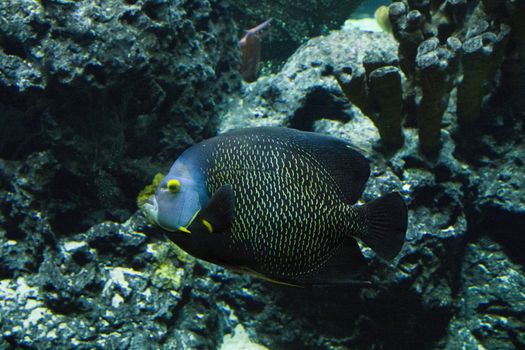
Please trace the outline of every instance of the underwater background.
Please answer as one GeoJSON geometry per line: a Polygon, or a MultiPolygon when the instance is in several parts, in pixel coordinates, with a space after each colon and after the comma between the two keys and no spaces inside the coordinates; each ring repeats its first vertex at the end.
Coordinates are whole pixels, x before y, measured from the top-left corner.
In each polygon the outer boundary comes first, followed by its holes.
{"type": "Polygon", "coordinates": [[[0,349],[525,349],[525,20],[525,3],[520,0],[318,1],[186,0],[0,0],[0,349]],[[391,264],[385,263],[364,247],[364,252],[378,285],[371,288],[345,286],[299,289],[274,284],[195,259],[174,246],[164,236],[145,233],[149,223],[140,207],[156,174],[165,174],[182,151],[199,141],[232,129],[265,125],[282,126],[332,135],[352,143],[371,161],[372,171],[362,198],[365,203],[390,191],[400,191],[410,211],[405,247],[391,264]],[[242,81],[240,40],[247,30],[271,18],[270,26],[260,36],[260,71],[254,83],[242,81]]]}

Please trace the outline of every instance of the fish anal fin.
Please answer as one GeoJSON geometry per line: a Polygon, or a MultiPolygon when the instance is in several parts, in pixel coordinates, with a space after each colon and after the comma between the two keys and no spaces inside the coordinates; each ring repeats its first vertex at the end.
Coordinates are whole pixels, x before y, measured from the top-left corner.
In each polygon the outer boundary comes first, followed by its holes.
{"type": "Polygon", "coordinates": [[[343,284],[362,285],[364,286],[372,284],[370,281],[362,280],[357,279],[366,271],[368,266],[365,259],[362,254],[358,244],[356,240],[348,236],[336,249],[333,256],[328,261],[323,268],[307,279],[306,283],[310,285],[324,285],[343,284]]]}
{"type": "Polygon", "coordinates": [[[248,275],[264,280],[272,283],[290,287],[303,288],[304,288],[304,286],[299,284],[296,284],[291,282],[283,281],[269,277],[250,268],[242,266],[244,267],[236,268],[234,270],[240,273],[248,274],[248,275]]]}

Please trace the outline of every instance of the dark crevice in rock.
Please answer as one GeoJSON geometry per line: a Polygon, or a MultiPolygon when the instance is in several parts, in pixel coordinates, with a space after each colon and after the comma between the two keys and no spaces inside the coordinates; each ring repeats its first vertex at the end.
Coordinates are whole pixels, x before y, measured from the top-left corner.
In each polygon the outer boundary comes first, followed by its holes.
{"type": "MultiPolygon", "coordinates": [[[[34,348],[30,346],[23,344],[19,343],[16,338],[15,336],[8,336],[4,335],[3,338],[7,343],[9,346],[8,350],[15,350],[19,349],[24,350],[33,350],[34,348]]],[[[1,342],[0,345],[2,345],[1,342]]]]}
{"type": "Polygon", "coordinates": [[[431,208],[452,209],[451,204],[453,204],[453,199],[444,191],[442,186],[420,186],[414,193],[413,200],[411,204],[412,207],[423,206],[431,208]]]}
{"type": "Polygon", "coordinates": [[[428,164],[425,162],[420,158],[415,156],[409,155],[410,156],[403,157],[403,159],[405,163],[405,168],[408,169],[419,169],[428,171],[428,164]]]}
{"type": "Polygon", "coordinates": [[[31,101],[31,108],[25,105],[15,106],[6,106],[3,101],[13,100],[6,91],[0,88],[0,123],[0,158],[10,160],[19,160],[24,159],[31,153],[40,151],[46,148],[46,143],[43,139],[43,124],[41,118],[41,112],[37,101],[31,101]]]}
{"type": "Polygon", "coordinates": [[[93,257],[89,255],[86,251],[80,250],[81,251],[74,252],[72,255],[73,261],[80,266],[84,266],[90,262],[91,260],[92,262],[93,257]]]}
{"type": "Polygon", "coordinates": [[[348,116],[344,111],[348,104],[343,99],[337,100],[335,99],[333,94],[321,87],[318,88],[313,88],[305,98],[304,106],[296,111],[290,120],[289,127],[306,131],[313,131],[313,125],[315,121],[323,118],[335,120],[348,121],[348,116]]]}
{"type": "Polygon", "coordinates": [[[6,55],[11,55],[16,56],[24,60],[27,58],[27,54],[25,49],[23,43],[13,38],[3,37],[5,38],[0,38],[0,43],[2,43],[1,47],[6,55]]]}
{"type": "Polygon", "coordinates": [[[525,212],[510,212],[496,206],[488,204],[481,207],[479,212],[478,219],[474,228],[479,234],[486,234],[502,245],[509,258],[520,265],[525,268],[525,238],[525,212]]]}
{"type": "Polygon", "coordinates": [[[172,318],[166,319],[160,319],[165,322],[168,328],[175,327],[178,319],[178,323],[179,321],[184,319],[184,312],[185,308],[192,299],[192,288],[188,286],[188,287],[183,288],[179,301],[176,305],[171,311],[172,318]]]}
{"type": "Polygon", "coordinates": [[[84,287],[84,289],[87,293],[86,294],[92,295],[96,295],[101,293],[103,290],[104,285],[103,284],[101,281],[97,281],[93,280],[84,287]]]}
{"type": "Polygon", "coordinates": [[[134,11],[126,11],[128,12],[124,12],[119,18],[119,20],[131,26],[135,25],[139,20],[140,19],[140,15],[138,12],[134,11]]]}
{"type": "Polygon", "coordinates": [[[0,280],[7,279],[12,279],[14,276],[14,271],[10,270],[1,259],[0,262],[0,280]]]}
{"type": "Polygon", "coordinates": [[[222,298],[230,305],[235,306],[242,309],[247,311],[253,314],[259,314],[265,312],[267,305],[262,301],[252,297],[254,296],[248,296],[240,292],[225,294],[222,298]]]}
{"type": "Polygon", "coordinates": [[[512,308],[509,304],[504,301],[500,300],[494,300],[487,303],[483,303],[479,305],[476,309],[476,311],[482,314],[491,314],[496,316],[509,317],[521,317],[522,313],[512,310],[512,308]]]}
{"type": "Polygon", "coordinates": [[[438,164],[433,170],[434,175],[436,180],[436,182],[441,183],[450,181],[453,177],[455,175],[450,168],[443,164],[438,164]]]}
{"type": "Polygon", "coordinates": [[[122,239],[118,236],[113,237],[99,237],[94,239],[89,242],[90,247],[95,248],[100,256],[111,256],[116,254],[119,244],[123,243],[122,239]]]}
{"type": "Polygon", "coordinates": [[[46,306],[53,312],[60,315],[68,316],[72,316],[80,312],[88,310],[85,308],[83,309],[79,307],[79,304],[74,301],[64,298],[59,298],[56,300],[46,300],[46,306]]]}
{"type": "Polygon", "coordinates": [[[142,8],[144,12],[151,20],[156,21],[160,20],[162,16],[165,11],[165,5],[162,3],[157,3],[153,1],[149,1],[144,4],[142,8]]]}
{"type": "Polygon", "coordinates": [[[402,291],[398,294],[393,290],[388,293],[391,297],[395,294],[395,302],[377,303],[374,312],[377,313],[371,322],[372,327],[369,334],[377,339],[384,339],[385,348],[392,349],[427,349],[434,348],[437,342],[441,340],[446,333],[446,326],[449,322],[452,316],[452,311],[448,308],[439,308],[427,309],[420,296],[402,291]],[[411,305],[405,309],[403,305],[411,305]]]}
{"type": "Polygon", "coordinates": [[[84,217],[81,212],[88,209],[77,206],[72,206],[73,202],[73,197],[88,198],[92,197],[92,192],[80,178],[66,171],[58,171],[49,186],[49,190],[57,200],[56,204],[51,206],[55,214],[51,218],[50,223],[54,231],[58,234],[64,234],[72,232],[80,232],[88,229],[89,226],[81,223],[84,217]]]}
{"type": "Polygon", "coordinates": [[[51,221],[51,225],[54,231],[58,234],[66,234],[74,232],[80,232],[87,229],[89,226],[89,224],[82,224],[83,215],[75,210],[69,210],[56,214],[51,221]]]}
{"type": "Polygon", "coordinates": [[[26,239],[27,235],[18,225],[18,224],[11,221],[7,222],[6,222],[4,226],[6,230],[6,238],[10,240],[18,241],[22,241],[26,239]]]}
{"type": "Polygon", "coordinates": [[[193,272],[194,274],[194,276],[199,277],[207,276],[208,272],[208,270],[201,264],[195,264],[193,272]]]}
{"type": "Polygon", "coordinates": [[[87,76],[92,75],[99,84],[104,85],[107,83],[107,77],[103,67],[99,65],[90,64],[85,67],[84,72],[87,76]]]}

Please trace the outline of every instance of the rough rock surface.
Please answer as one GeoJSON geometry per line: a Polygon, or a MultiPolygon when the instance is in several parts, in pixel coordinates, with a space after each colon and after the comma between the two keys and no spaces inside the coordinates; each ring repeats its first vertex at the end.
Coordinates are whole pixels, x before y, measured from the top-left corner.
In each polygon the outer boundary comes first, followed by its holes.
{"type": "Polygon", "coordinates": [[[390,265],[378,260],[370,249],[363,247],[372,271],[373,288],[361,289],[349,286],[328,288],[298,289],[275,285],[245,276],[240,276],[213,265],[197,261],[178,251],[150,229],[139,211],[123,224],[103,222],[80,234],[56,237],[38,194],[46,189],[50,166],[57,161],[50,152],[34,152],[25,160],[2,161],[0,168],[0,248],[0,306],[1,348],[115,348],[216,349],[236,335],[248,341],[240,330],[245,329],[252,347],[265,346],[270,349],[404,349],[467,348],[508,349],[525,347],[525,315],[523,235],[525,231],[523,161],[524,142],[523,116],[511,111],[494,109],[474,135],[464,135],[455,124],[451,108],[445,115],[443,146],[437,158],[428,159],[419,152],[416,130],[405,128],[405,145],[394,153],[385,153],[379,146],[379,136],[372,123],[345,99],[333,74],[337,69],[359,69],[366,51],[395,50],[396,44],[388,35],[349,31],[311,40],[292,57],[279,74],[261,79],[247,87],[241,100],[232,102],[222,119],[221,130],[250,125],[284,125],[331,134],[353,142],[372,162],[372,174],[362,198],[367,201],[391,190],[400,191],[409,205],[410,212],[407,242],[397,259],[390,265]]]}
{"type": "Polygon", "coordinates": [[[0,1],[0,158],[20,160],[37,151],[50,150],[52,162],[47,170],[48,183],[39,197],[53,215],[50,219],[55,230],[62,232],[74,230],[79,232],[104,219],[124,220],[134,211],[134,198],[155,171],[166,170],[169,161],[190,144],[215,133],[216,116],[226,96],[239,88],[237,39],[234,25],[220,1],[197,0],[173,2],[166,0],[92,1],[32,0],[0,1]]]}
{"type": "Polygon", "coordinates": [[[345,21],[360,4],[363,0],[350,0],[346,1],[330,0],[317,0],[295,1],[280,0],[276,1],[240,0],[230,0],[232,16],[241,30],[246,30],[268,19],[273,18],[269,34],[264,36],[263,45],[263,59],[268,59],[278,66],[289,58],[299,46],[310,38],[340,27],[345,21]]]}
{"type": "Polygon", "coordinates": [[[314,38],[300,48],[287,62],[277,74],[269,76],[262,76],[255,83],[245,85],[244,93],[241,99],[233,101],[225,112],[224,120],[219,126],[221,132],[234,128],[244,127],[250,125],[285,125],[304,130],[310,130],[314,121],[322,118],[345,121],[350,121],[348,114],[353,111],[346,111],[350,106],[347,100],[333,76],[334,72],[345,67],[354,70],[362,70],[361,62],[367,53],[373,53],[380,56],[397,49],[397,44],[384,33],[361,32],[354,30],[332,32],[328,37],[320,37],[314,38]]]}

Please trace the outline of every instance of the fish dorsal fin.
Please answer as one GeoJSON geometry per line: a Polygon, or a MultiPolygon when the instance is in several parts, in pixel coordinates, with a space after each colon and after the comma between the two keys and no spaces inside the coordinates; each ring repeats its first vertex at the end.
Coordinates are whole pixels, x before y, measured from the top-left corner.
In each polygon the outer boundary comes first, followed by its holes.
{"type": "Polygon", "coordinates": [[[304,132],[293,130],[294,135],[293,140],[309,153],[313,155],[327,170],[331,175],[342,191],[349,204],[356,203],[363,191],[370,174],[370,168],[368,160],[351,146],[348,142],[329,136],[311,132],[304,132]]]}
{"type": "Polygon", "coordinates": [[[200,220],[200,223],[203,224],[210,233],[215,232],[223,232],[229,228],[233,219],[234,209],[234,195],[232,187],[230,184],[225,184],[216,191],[208,202],[203,210],[199,214],[197,220],[200,220]]]}
{"type": "Polygon", "coordinates": [[[265,136],[269,139],[277,139],[281,141],[285,144],[294,144],[302,150],[313,156],[332,177],[341,190],[348,204],[353,204],[358,200],[364,190],[364,186],[370,174],[370,168],[368,160],[349,143],[340,139],[334,137],[312,132],[307,132],[284,127],[259,127],[255,128],[247,128],[229,132],[229,137],[265,136]]]}

